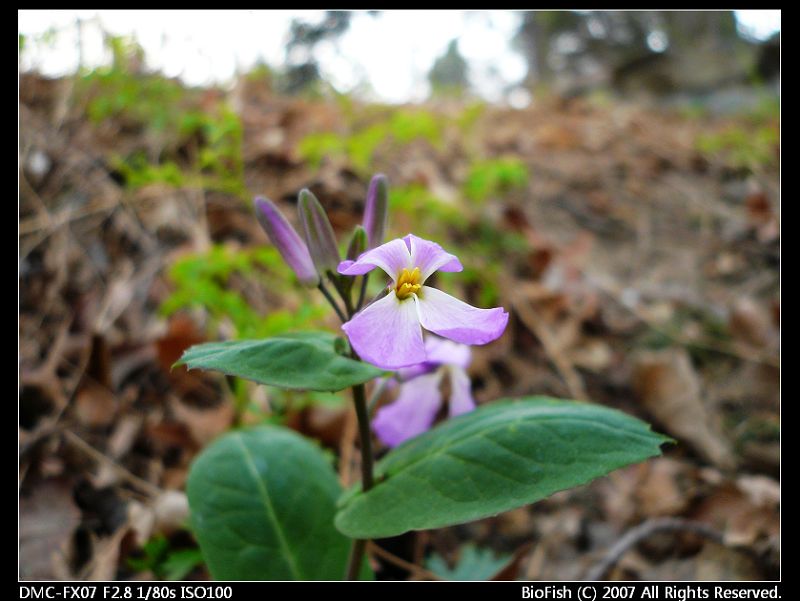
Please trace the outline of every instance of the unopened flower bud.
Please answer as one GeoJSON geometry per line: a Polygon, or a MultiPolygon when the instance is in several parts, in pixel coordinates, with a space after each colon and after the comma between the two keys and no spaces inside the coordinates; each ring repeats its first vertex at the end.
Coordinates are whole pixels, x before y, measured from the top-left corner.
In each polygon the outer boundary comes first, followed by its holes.
{"type": "Polygon", "coordinates": [[[368,191],[365,208],[363,222],[367,234],[368,244],[368,250],[380,246],[383,242],[387,226],[388,218],[388,181],[385,175],[381,174],[377,174],[372,179],[368,191]]]}
{"type": "Polygon", "coordinates": [[[273,202],[263,197],[255,197],[255,203],[257,219],[264,230],[285,261],[295,273],[302,284],[309,286],[317,286],[320,280],[307,246],[293,227],[278,209],[273,202]]]}
{"type": "Polygon", "coordinates": [[[299,195],[298,208],[308,249],[314,264],[319,274],[323,275],[328,271],[335,273],[340,260],[339,252],[333,230],[324,209],[317,198],[307,189],[302,189],[299,195]]]}
{"type": "Polygon", "coordinates": [[[355,228],[347,250],[346,259],[354,261],[364,252],[367,250],[367,238],[366,231],[363,226],[359,225],[355,228]]]}

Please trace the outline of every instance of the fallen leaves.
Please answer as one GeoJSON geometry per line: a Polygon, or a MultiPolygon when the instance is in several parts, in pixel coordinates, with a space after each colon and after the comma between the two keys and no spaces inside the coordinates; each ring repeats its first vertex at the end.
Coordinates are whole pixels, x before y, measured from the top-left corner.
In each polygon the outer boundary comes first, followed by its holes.
{"type": "Polygon", "coordinates": [[[67,580],[73,578],[70,567],[72,551],[71,544],[72,537],[81,519],[81,512],[73,501],[70,483],[62,480],[49,480],[42,483],[29,495],[21,495],[20,500],[20,566],[20,580],[67,580]]]}
{"type": "MultiPolygon", "coordinates": [[[[418,184],[447,207],[462,211],[473,230],[440,223],[441,244],[472,248],[475,231],[494,238],[513,232],[522,242],[498,262],[497,296],[512,314],[507,334],[493,346],[476,348],[470,374],[477,400],[539,393],[593,400],[653,420],[656,428],[679,441],[666,455],[527,508],[468,526],[426,533],[411,559],[418,564],[432,547],[452,561],[465,540],[512,556],[503,578],[577,579],[619,537],[648,520],[679,517],[720,530],[723,546],[680,533],[655,536],[623,556],[610,576],[646,579],[765,578],[779,566],[779,348],[778,243],[780,231],[777,174],[768,166],[743,177],[696,150],[696,137],[717,124],[616,102],[606,106],[576,99],[538,103],[523,112],[487,107],[469,128],[445,127],[443,148],[416,141],[393,153],[384,148],[371,158],[373,168],[387,172],[394,189],[418,184]],[[528,187],[466,207],[461,184],[476,156],[494,157],[511,153],[531,172],[528,187]]],[[[63,83],[23,74],[20,83],[20,559],[23,578],[150,578],[172,572],[151,567],[132,572],[127,561],[160,535],[190,546],[184,489],[187,466],[201,447],[236,423],[258,422],[271,412],[272,392],[262,387],[232,391],[226,379],[170,367],[186,348],[215,336],[200,309],[162,317],[157,308],[171,290],[163,271],[176,256],[220,243],[244,249],[264,242],[245,202],[227,193],[155,183],[131,191],[109,164],[109,149],[125,154],[154,143],[110,120],[98,129],[85,120],[80,106],[66,105],[63,83]],[[65,111],[58,128],[53,127],[53,111],[65,111]]],[[[345,157],[326,157],[318,170],[303,162],[298,143],[309,133],[348,131],[366,118],[325,102],[280,98],[256,82],[241,79],[230,98],[243,124],[242,154],[247,189],[290,206],[299,189],[310,185],[327,204],[336,231],[348,233],[359,220],[367,184],[345,157]]],[[[351,483],[358,475],[355,423],[348,408],[313,405],[287,411],[289,424],[340,453],[342,477],[351,483]]],[[[394,212],[395,234],[430,225],[428,212],[394,212]]],[[[257,301],[257,311],[295,307],[278,288],[257,301]]],[[[204,101],[215,106],[224,93],[215,90],[204,101]]],[[[178,150],[178,161],[195,150],[189,145],[178,150]]]]}
{"type": "Polygon", "coordinates": [[[729,443],[720,432],[711,410],[705,405],[700,380],[685,349],[671,349],[663,351],[642,353],[634,363],[633,386],[640,401],[663,427],[667,433],[689,444],[714,464],[724,469],[732,469],[735,463],[729,443]]]}

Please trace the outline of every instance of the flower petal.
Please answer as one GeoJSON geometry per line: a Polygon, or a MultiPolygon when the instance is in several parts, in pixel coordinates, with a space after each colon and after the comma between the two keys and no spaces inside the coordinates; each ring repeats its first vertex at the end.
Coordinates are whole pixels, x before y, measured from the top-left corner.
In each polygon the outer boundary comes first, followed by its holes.
{"type": "Polygon", "coordinates": [[[427,361],[397,370],[396,377],[402,382],[410,380],[424,374],[429,373],[438,368],[437,364],[427,361]]]}
{"type": "Polygon", "coordinates": [[[364,253],[354,262],[350,261],[344,261],[339,264],[338,269],[339,273],[352,276],[365,274],[376,267],[383,269],[395,281],[403,268],[412,269],[411,256],[404,242],[400,239],[396,239],[364,253]]]}
{"type": "Polygon", "coordinates": [[[441,365],[454,365],[464,369],[468,368],[471,362],[471,350],[469,346],[461,344],[435,336],[430,335],[425,338],[425,347],[427,355],[427,362],[432,364],[441,365]]]}
{"type": "Polygon", "coordinates": [[[436,271],[455,272],[463,271],[463,267],[459,260],[456,256],[446,252],[439,244],[418,237],[412,234],[410,234],[403,238],[411,254],[411,262],[414,267],[419,267],[423,282],[436,271]]]}
{"type": "Polygon", "coordinates": [[[392,370],[417,364],[423,362],[426,356],[418,314],[415,304],[411,299],[399,300],[393,290],[387,295],[359,312],[349,321],[342,326],[348,337],[352,346],[362,359],[381,368],[392,370]]]}
{"type": "Polygon", "coordinates": [[[432,287],[423,286],[417,298],[417,303],[420,322],[424,328],[441,336],[464,344],[481,345],[492,341],[501,336],[508,322],[508,315],[502,307],[487,309],[476,308],[432,287]]]}
{"type": "Polygon", "coordinates": [[[452,417],[466,413],[475,409],[476,405],[471,393],[471,381],[465,370],[457,367],[449,367],[451,387],[449,402],[449,416],[452,417]]]}
{"type": "Polygon", "coordinates": [[[379,409],[373,421],[373,428],[382,442],[389,446],[395,447],[408,439],[423,433],[431,427],[441,404],[441,393],[438,387],[442,372],[436,372],[417,377],[401,385],[398,398],[392,403],[379,409]]]}

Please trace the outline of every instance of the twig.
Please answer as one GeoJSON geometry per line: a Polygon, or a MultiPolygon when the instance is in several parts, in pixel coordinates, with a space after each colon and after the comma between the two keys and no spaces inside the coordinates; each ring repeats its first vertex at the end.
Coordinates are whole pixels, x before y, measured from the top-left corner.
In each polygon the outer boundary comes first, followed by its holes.
{"type": "Polygon", "coordinates": [[[422,577],[429,580],[440,581],[444,579],[430,571],[415,564],[409,562],[401,558],[382,548],[370,540],[366,546],[369,552],[401,568],[408,571],[413,575],[422,577]]]}
{"type": "Polygon", "coordinates": [[[585,580],[590,581],[595,581],[603,579],[623,556],[642,541],[657,532],[690,532],[708,539],[720,544],[725,544],[722,534],[713,528],[705,524],[680,518],[656,518],[644,522],[625,533],[607,552],[604,558],[588,570],[585,580]]]}
{"type": "Polygon", "coordinates": [[[104,463],[112,469],[122,478],[146,493],[152,497],[156,497],[160,495],[162,491],[156,486],[133,474],[110,458],[90,445],[75,433],[69,430],[64,430],[64,435],[67,440],[87,455],[100,463],[104,463]]]}

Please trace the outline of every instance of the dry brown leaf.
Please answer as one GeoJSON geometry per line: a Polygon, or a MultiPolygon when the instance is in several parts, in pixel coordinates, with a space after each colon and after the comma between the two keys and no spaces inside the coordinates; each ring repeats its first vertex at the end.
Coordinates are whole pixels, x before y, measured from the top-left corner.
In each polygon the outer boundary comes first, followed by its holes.
{"type": "Polygon", "coordinates": [[[90,568],[86,576],[85,580],[90,581],[111,581],[116,580],[117,571],[120,555],[120,547],[123,540],[130,530],[127,524],[120,528],[110,536],[96,541],[94,545],[94,554],[90,562],[90,568]]]}
{"type": "Polygon", "coordinates": [[[689,558],[669,559],[651,564],[649,568],[639,571],[637,575],[640,580],[669,581],[742,581],[762,580],[764,576],[751,558],[741,552],[712,543],[706,543],[700,553],[689,558]]]}
{"type": "Polygon", "coordinates": [[[777,550],[780,530],[777,483],[765,477],[746,477],[734,483],[729,482],[718,488],[699,504],[693,513],[693,518],[707,523],[722,531],[727,544],[762,548],[766,550],[777,550]]]}
{"type": "Polygon", "coordinates": [[[663,457],[647,462],[644,476],[638,484],[636,495],[639,502],[638,506],[642,515],[648,517],[679,515],[687,508],[693,497],[692,492],[687,489],[687,473],[689,466],[684,462],[663,457]]]}
{"type": "Polygon", "coordinates": [[[101,428],[106,427],[112,423],[117,413],[117,401],[115,395],[106,387],[92,381],[85,381],[76,395],[75,402],[75,412],[78,419],[81,423],[90,428],[101,428]]]}
{"type": "Polygon", "coordinates": [[[727,442],[716,428],[709,411],[704,404],[699,377],[684,349],[668,349],[663,351],[643,352],[636,358],[633,376],[633,385],[639,399],[648,410],[663,426],[668,434],[690,444],[707,459],[721,468],[729,469],[734,466],[734,458],[727,442]]]}
{"type": "Polygon", "coordinates": [[[174,400],[171,404],[174,413],[177,420],[186,426],[193,440],[202,447],[209,443],[215,438],[229,429],[233,422],[235,413],[232,403],[225,400],[214,407],[204,408],[192,407],[178,400],[174,400]]]}
{"type": "Polygon", "coordinates": [[[110,457],[114,459],[118,459],[126,455],[133,445],[142,426],[143,420],[142,416],[135,414],[124,414],[119,420],[109,438],[107,446],[107,450],[110,457]]]}
{"type": "Polygon", "coordinates": [[[771,312],[769,307],[758,303],[750,298],[742,298],[737,300],[732,309],[729,320],[729,325],[732,336],[745,343],[756,347],[764,348],[775,342],[777,337],[777,332],[773,326],[771,312]]]}
{"type": "Polygon", "coordinates": [[[69,563],[70,546],[72,535],[80,523],[81,513],[72,500],[72,488],[63,480],[47,480],[38,485],[30,496],[22,495],[19,502],[19,554],[20,578],[24,580],[45,580],[69,578],[67,567],[69,563]]]}

